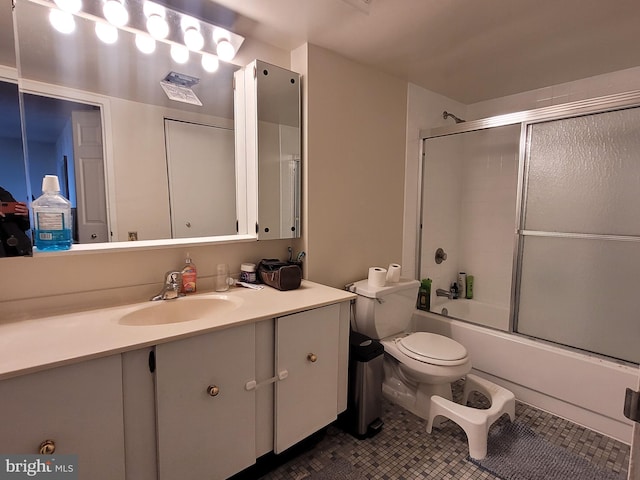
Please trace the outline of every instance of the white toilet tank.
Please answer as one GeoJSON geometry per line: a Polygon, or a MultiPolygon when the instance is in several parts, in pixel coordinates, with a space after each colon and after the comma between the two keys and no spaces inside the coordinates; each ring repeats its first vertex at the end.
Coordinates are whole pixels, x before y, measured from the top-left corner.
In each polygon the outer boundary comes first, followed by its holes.
{"type": "Polygon", "coordinates": [[[409,325],[414,308],[415,309],[420,282],[416,280],[402,279],[397,283],[389,284],[383,287],[374,287],[369,285],[367,279],[354,283],[350,290],[357,294],[353,330],[375,339],[382,339],[395,334],[404,332],[409,325]]]}

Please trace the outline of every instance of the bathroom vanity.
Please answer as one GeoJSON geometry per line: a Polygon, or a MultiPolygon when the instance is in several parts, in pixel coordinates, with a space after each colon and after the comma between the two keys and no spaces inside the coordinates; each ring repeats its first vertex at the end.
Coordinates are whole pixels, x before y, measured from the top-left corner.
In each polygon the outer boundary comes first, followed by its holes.
{"type": "Polygon", "coordinates": [[[281,292],[268,287],[258,291],[235,288],[224,294],[203,294],[171,301],[151,302],[3,324],[0,329],[0,421],[3,426],[0,438],[0,452],[26,454],[46,453],[77,454],[80,478],[105,479],[223,479],[255,463],[257,457],[272,451],[278,454],[330,423],[346,408],[349,320],[351,293],[305,281],[297,291],[281,292]]]}

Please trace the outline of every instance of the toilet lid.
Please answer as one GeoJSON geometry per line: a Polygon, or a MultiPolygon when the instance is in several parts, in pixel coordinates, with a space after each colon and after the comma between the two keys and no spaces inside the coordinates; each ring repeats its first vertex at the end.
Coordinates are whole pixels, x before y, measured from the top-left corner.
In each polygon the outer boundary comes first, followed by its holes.
{"type": "Polygon", "coordinates": [[[459,343],[445,336],[423,332],[417,332],[401,338],[397,342],[398,347],[407,355],[417,360],[438,365],[454,365],[462,363],[467,359],[467,351],[465,347],[459,343]]]}

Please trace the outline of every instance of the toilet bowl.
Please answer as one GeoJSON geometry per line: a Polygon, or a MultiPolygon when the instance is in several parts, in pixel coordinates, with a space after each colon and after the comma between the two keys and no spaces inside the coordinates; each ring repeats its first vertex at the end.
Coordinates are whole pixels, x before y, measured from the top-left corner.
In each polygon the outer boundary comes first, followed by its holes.
{"type": "Polygon", "coordinates": [[[464,346],[444,336],[423,332],[415,332],[380,340],[385,350],[383,393],[388,400],[398,404],[415,414],[425,419],[429,419],[430,399],[433,394],[452,400],[451,383],[465,376],[473,368],[464,346]]]}

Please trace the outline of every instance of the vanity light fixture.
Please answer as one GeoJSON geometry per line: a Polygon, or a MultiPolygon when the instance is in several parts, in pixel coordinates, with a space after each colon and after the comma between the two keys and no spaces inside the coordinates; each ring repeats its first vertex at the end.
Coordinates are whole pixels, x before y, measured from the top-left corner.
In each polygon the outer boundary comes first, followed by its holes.
{"type": "Polygon", "coordinates": [[[60,10],[56,8],[51,8],[49,15],[49,20],[52,25],[55,29],[61,33],[66,34],[72,33],[75,29],[75,21],[72,14],[68,12],[60,10]]]}
{"type": "Polygon", "coordinates": [[[103,42],[107,44],[113,44],[117,41],[118,37],[118,29],[113,25],[107,23],[101,22],[96,22],[95,28],[95,32],[98,38],[103,42]]]}
{"type": "Polygon", "coordinates": [[[156,48],[156,42],[153,38],[146,34],[142,33],[136,34],[135,43],[139,51],[146,54],[150,54],[154,52],[156,48]]]}
{"type": "Polygon", "coordinates": [[[103,10],[104,16],[111,24],[116,26],[121,27],[127,24],[129,20],[129,14],[122,1],[123,0],[106,0],[103,6],[103,10]]]}
{"type": "Polygon", "coordinates": [[[82,4],[81,0],[54,0],[59,9],[66,12],[73,14],[78,12],[82,9],[82,4]]]}
{"type": "Polygon", "coordinates": [[[183,63],[188,61],[190,51],[198,53],[202,63],[202,68],[208,72],[213,72],[218,69],[220,61],[231,62],[240,47],[244,41],[243,37],[218,26],[171,9],[149,0],[28,0],[51,8],[50,21],[59,32],[70,33],[75,29],[74,15],[96,23],[96,33],[103,42],[110,43],[117,41],[119,34],[118,30],[122,30],[135,36],[137,49],[146,54],[155,52],[157,41],[170,45],[174,62],[183,63]]]}

